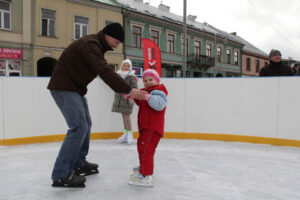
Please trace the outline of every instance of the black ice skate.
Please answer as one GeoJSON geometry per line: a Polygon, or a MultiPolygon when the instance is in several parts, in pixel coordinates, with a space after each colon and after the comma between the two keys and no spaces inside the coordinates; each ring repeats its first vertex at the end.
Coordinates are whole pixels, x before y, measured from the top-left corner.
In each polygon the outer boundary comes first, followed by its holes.
{"type": "Polygon", "coordinates": [[[80,176],[76,175],[74,169],[71,174],[67,177],[62,179],[53,180],[53,182],[52,186],[55,187],[85,187],[85,183],[86,179],[84,176],[80,176]]]}
{"type": "Polygon", "coordinates": [[[98,164],[90,163],[86,161],[82,166],[76,169],[75,170],[75,174],[77,175],[86,176],[90,175],[97,174],[99,173],[98,168],[98,164]]]}

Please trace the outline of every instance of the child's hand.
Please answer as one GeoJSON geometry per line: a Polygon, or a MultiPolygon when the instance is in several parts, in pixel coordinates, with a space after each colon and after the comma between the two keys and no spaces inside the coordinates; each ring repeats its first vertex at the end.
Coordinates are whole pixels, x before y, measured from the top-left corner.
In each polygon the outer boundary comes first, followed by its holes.
{"type": "Polygon", "coordinates": [[[129,100],[133,100],[133,97],[131,95],[127,94],[122,94],[124,98],[125,99],[129,100]]]}
{"type": "Polygon", "coordinates": [[[148,101],[151,96],[150,94],[145,94],[142,99],[148,101]]]}

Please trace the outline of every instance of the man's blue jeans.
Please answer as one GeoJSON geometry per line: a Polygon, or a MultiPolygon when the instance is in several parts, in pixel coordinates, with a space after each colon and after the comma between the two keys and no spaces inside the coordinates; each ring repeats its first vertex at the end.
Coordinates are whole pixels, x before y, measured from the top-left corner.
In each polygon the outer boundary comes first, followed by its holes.
{"type": "Polygon", "coordinates": [[[67,177],[72,171],[74,169],[81,166],[86,160],[87,155],[89,150],[89,145],[91,125],[91,120],[89,112],[86,98],[82,96],[75,92],[51,90],[51,94],[63,115],[66,121],[69,128],[66,136],[63,142],[54,166],[52,174],[52,179],[55,180],[67,177]]]}

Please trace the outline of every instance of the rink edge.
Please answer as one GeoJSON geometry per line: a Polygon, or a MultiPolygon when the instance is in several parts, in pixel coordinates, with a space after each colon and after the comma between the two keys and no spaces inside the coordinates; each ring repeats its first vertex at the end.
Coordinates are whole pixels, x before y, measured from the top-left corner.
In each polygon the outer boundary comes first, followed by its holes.
{"type": "MultiPolygon", "coordinates": [[[[275,145],[278,146],[283,146],[300,147],[300,140],[296,140],[277,138],[273,138],[253,136],[235,135],[222,134],[202,133],[187,133],[169,132],[165,132],[164,138],[169,139],[189,139],[210,140],[221,141],[240,142],[275,145]]],[[[4,139],[0,140],[0,146],[18,145],[25,144],[41,143],[56,142],[63,141],[65,134],[55,135],[37,136],[20,138],[4,139]]],[[[115,139],[121,136],[122,132],[108,132],[104,133],[91,133],[91,139],[115,139]]],[[[133,137],[137,138],[139,133],[135,132],[133,137]]]]}

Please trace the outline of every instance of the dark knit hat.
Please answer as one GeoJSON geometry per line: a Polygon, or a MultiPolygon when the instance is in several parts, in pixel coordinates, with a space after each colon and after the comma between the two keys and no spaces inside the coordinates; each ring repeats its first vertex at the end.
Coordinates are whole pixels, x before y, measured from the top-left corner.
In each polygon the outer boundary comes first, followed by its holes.
{"type": "Polygon", "coordinates": [[[122,26],[120,25],[122,24],[116,23],[112,23],[108,25],[103,29],[103,33],[104,33],[118,40],[123,43],[124,41],[124,31],[122,26]]]}
{"type": "Polygon", "coordinates": [[[278,50],[272,49],[269,54],[269,58],[270,58],[278,54],[281,56],[282,56],[281,52],[278,50]]]}

